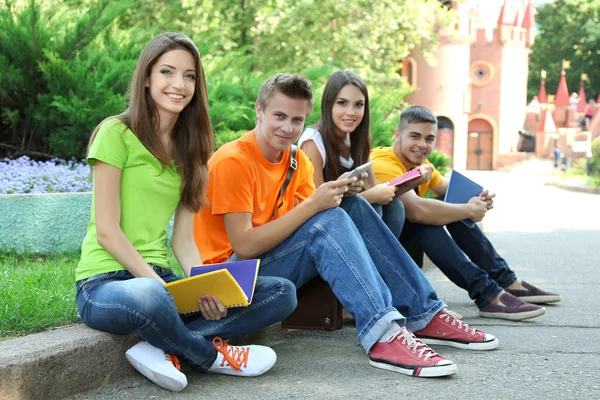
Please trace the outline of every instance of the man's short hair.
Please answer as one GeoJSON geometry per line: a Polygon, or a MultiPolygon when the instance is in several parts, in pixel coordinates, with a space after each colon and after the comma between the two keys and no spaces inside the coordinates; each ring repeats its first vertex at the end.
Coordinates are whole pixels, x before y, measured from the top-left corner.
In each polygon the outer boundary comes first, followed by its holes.
{"type": "Polygon", "coordinates": [[[421,106],[412,106],[402,112],[398,125],[397,130],[401,131],[407,128],[409,124],[414,123],[418,123],[427,122],[433,124],[433,130],[437,132],[437,125],[438,121],[436,117],[430,110],[425,107],[421,106]]]}
{"type": "Polygon", "coordinates": [[[288,97],[295,99],[308,100],[312,112],[314,101],[311,82],[305,77],[300,75],[288,73],[281,73],[272,76],[264,81],[260,88],[257,99],[257,102],[264,110],[267,106],[268,100],[273,94],[278,92],[288,97]]]}

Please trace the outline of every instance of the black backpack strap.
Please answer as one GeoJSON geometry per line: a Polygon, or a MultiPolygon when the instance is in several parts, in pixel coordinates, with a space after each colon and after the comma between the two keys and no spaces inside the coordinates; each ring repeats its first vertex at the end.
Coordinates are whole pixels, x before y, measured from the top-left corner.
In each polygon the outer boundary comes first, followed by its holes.
{"type": "Polygon", "coordinates": [[[292,144],[290,158],[290,163],[286,177],[280,191],[276,202],[277,206],[273,212],[273,218],[276,213],[283,204],[283,195],[289,184],[294,173],[297,168],[297,158],[296,160],[297,146],[292,144]]]}

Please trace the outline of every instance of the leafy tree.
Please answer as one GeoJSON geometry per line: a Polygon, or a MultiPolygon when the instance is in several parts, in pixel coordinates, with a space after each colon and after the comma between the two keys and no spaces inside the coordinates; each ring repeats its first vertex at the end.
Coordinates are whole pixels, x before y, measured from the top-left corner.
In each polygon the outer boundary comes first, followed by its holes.
{"type": "Polygon", "coordinates": [[[130,0],[115,2],[108,0],[98,0],[86,8],[73,8],[66,2],[51,3],[34,0],[17,3],[5,0],[0,12],[0,66],[4,76],[0,87],[0,148],[13,157],[23,154],[44,155],[82,156],[89,133],[100,120],[124,108],[121,94],[125,92],[128,76],[121,71],[132,69],[132,55],[138,51],[121,50],[113,36],[107,29],[115,18],[133,4],[130,0]]]}
{"type": "Polygon", "coordinates": [[[539,31],[532,49],[528,90],[529,97],[536,95],[539,89],[540,77],[539,71],[544,68],[547,72],[546,86],[548,93],[554,93],[558,85],[563,58],[571,62],[571,67],[567,71],[567,83],[571,92],[578,92],[581,73],[587,73],[590,83],[585,85],[588,98],[596,98],[600,92],[600,77],[595,73],[600,67],[600,0],[558,0],[552,3],[545,4],[537,9],[536,21],[539,25],[539,31]]]}

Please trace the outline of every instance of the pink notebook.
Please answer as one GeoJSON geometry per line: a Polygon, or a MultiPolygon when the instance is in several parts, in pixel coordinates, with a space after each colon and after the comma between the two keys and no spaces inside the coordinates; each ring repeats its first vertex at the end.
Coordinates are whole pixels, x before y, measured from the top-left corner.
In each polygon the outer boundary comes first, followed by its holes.
{"type": "Polygon", "coordinates": [[[417,179],[422,176],[421,175],[421,171],[418,169],[413,169],[391,180],[387,183],[390,186],[397,186],[415,179],[417,179]]]}

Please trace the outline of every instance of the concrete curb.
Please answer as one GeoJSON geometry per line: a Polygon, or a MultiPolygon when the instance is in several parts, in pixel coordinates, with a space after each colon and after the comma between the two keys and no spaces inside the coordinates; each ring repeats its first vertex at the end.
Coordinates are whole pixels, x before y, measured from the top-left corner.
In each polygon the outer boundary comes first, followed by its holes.
{"type": "Polygon", "coordinates": [[[593,194],[600,194],[600,187],[596,187],[580,186],[571,185],[560,182],[548,182],[544,184],[547,186],[552,186],[566,190],[568,190],[572,191],[593,194]]]}
{"type": "Polygon", "coordinates": [[[135,373],[124,357],[124,352],[140,339],[135,335],[114,335],[91,329],[81,324],[25,336],[0,342],[0,399],[57,399],[99,387],[132,375],[135,373]]]}
{"type": "MultiPolygon", "coordinates": [[[[137,374],[127,361],[123,353],[141,339],[135,334],[123,335],[112,334],[92,329],[82,324],[78,324],[12,339],[0,341],[0,400],[58,399],[100,387],[137,374]]],[[[269,343],[279,339],[287,332],[277,323],[259,332],[232,340],[233,344],[269,343]]]]}

